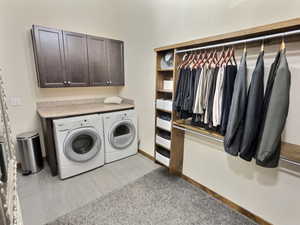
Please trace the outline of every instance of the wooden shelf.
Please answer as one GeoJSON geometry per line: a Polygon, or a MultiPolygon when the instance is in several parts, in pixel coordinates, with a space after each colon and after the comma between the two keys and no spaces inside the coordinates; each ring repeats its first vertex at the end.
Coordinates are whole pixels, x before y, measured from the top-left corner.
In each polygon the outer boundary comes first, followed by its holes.
{"type": "Polygon", "coordinates": [[[191,125],[190,122],[191,121],[181,120],[177,120],[173,122],[173,124],[183,128],[197,132],[201,134],[208,135],[216,138],[219,139],[223,140],[224,138],[225,137],[216,132],[207,130],[203,128],[191,125]]]}
{"type": "MultiPolygon", "coordinates": [[[[164,146],[159,144],[155,142],[155,146],[156,145],[166,150],[170,151],[172,150],[165,147],[164,146]]],[[[155,151],[156,151],[156,150],[155,149],[155,151]]]]}
{"type": "Polygon", "coordinates": [[[169,130],[162,128],[158,126],[155,127],[161,130],[166,131],[171,133],[171,130],[169,130]]]}
{"type": "Polygon", "coordinates": [[[172,113],[172,111],[170,111],[162,109],[156,108],[156,110],[169,113],[172,113]]]}
{"type": "Polygon", "coordinates": [[[166,93],[173,93],[173,90],[165,89],[157,89],[157,92],[166,93]]]}
{"type": "Polygon", "coordinates": [[[166,69],[157,69],[158,72],[173,72],[174,69],[173,68],[170,68],[166,69]]]}

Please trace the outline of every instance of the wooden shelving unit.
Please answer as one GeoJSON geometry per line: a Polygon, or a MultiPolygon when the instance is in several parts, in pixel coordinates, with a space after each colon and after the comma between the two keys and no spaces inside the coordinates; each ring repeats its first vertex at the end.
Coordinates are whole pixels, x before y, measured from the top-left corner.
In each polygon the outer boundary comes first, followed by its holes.
{"type": "MultiPolygon", "coordinates": [[[[160,68],[160,63],[163,56],[167,53],[172,52],[174,58],[175,54],[174,48],[173,50],[169,51],[161,51],[157,52],[156,61],[156,87],[155,104],[156,107],[156,99],[162,99],[171,100],[173,103],[173,97],[174,90],[164,89],[163,86],[163,81],[166,80],[173,80],[174,82],[174,77],[175,65],[173,65],[173,68],[168,68],[166,69],[160,68]]],[[[163,114],[168,114],[171,118],[171,122],[172,124],[173,116],[173,112],[172,110],[168,110],[162,109],[155,107],[155,134],[154,147],[155,153],[154,157],[156,162],[161,163],[161,162],[156,160],[156,156],[157,152],[156,151],[158,147],[162,148],[168,151],[170,151],[170,159],[171,157],[172,151],[172,147],[169,149],[157,143],[156,142],[156,135],[157,135],[161,132],[167,132],[170,134],[171,138],[171,144],[172,142],[172,132],[163,128],[157,126],[157,122],[156,121],[157,117],[158,117],[163,114]]]]}
{"type": "MultiPolygon", "coordinates": [[[[170,68],[164,69],[158,68],[157,71],[160,72],[171,72],[175,69],[174,68],[170,68]]],[[[162,54],[163,54],[163,53],[162,52],[162,54]]]]}
{"type": "Polygon", "coordinates": [[[158,108],[156,108],[156,111],[164,112],[172,114],[172,111],[162,109],[158,108]]]}
{"type": "Polygon", "coordinates": [[[173,93],[173,90],[163,89],[159,89],[161,88],[157,89],[157,92],[166,93],[173,93]]]}
{"type": "MultiPolygon", "coordinates": [[[[156,53],[156,93],[155,100],[159,98],[168,98],[173,100],[175,93],[176,83],[178,79],[178,72],[177,67],[181,62],[183,54],[175,54],[175,50],[179,50],[194,47],[198,47],[212,44],[238,40],[246,38],[255,37],[260,35],[275,34],[273,33],[288,31],[296,29],[300,29],[300,18],[294,19],[247,29],[225,34],[208,37],[161,47],[154,49],[156,53]],[[160,61],[165,53],[171,51],[174,55],[174,66],[170,69],[160,69],[160,61]],[[163,79],[172,79],[174,83],[173,91],[163,89],[163,79]]],[[[171,140],[170,158],[169,169],[171,173],[181,175],[182,173],[184,149],[184,140],[185,130],[192,131],[203,135],[210,136],[219,140],[223,140],[224,137],[217,133],[193,126],[186,121],[179,120],[179,119],[174,111],[167,111],[159,109],[156,109],[155,118],[155,136],[161,129],[156,127],[156,117],[162,113],[169,113],[172,119],[171,140]],[[174,125],[185,129],[178,129],[173,126],[174,125]]],[[[300,145],[296,145],[287,143],[282,143],[282,150],[281,157],[300,163],[300,145]]],[[[293,36],[289,37],[285,37],[285,41],[288,42],[299,41],[299,36],[293,36]]],[[[281,38],[270,40],[270,43],[280,43],[281,38]]],[[[260,46],[261,42],[253,42],[249,47],[260,46]]],[[[238,48],[242,48],[243,44],[235,46],[238,48]]],[[[155,150],[158,145],[155,144],[155,150]]]]}

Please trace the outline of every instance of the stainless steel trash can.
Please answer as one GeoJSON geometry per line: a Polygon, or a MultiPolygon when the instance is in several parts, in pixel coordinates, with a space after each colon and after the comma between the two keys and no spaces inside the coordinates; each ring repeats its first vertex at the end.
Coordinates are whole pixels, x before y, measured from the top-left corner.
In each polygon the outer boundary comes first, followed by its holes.
{"type": "Polygon", "coordinates": [[[3,136],[0,136],[0,181],[5,182],[7,182],[7,157],[5,149],[5,140],[3,136]]]}
{"type": "Polygon", "coordinates": [[[40,140],[38,132],[26,132],[18,135],[17,136],[17,140],[21,161],[21,166],[23,175],[27,175],[39,172],[43,167],[43,159],[41,149],[40,140]]]}

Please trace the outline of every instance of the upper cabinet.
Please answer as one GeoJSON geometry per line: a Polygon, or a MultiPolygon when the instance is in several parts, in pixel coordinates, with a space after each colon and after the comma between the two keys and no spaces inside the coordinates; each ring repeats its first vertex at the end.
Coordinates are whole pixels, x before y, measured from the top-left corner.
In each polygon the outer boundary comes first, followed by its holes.
{"type": "Polygon", "coordinates": [[[63,40],[62,32],[61,30],[42,27],[40,26],[33,26],[32,33],[34,50],[36,62],[36,68],[40,87],[44,88],[51,87],[61,87],[65,86],[64,81],[66,80],[65,69],[64,57],[63,40]]]}
{"type": "Polygon", "coordinates": [[[108,72],[108,68],[107,49],[107,39],[93,36],[87,36],[88,52],[88,56],[90,81],[92,86],[102,86],[109,85],[109,80],[110,80],[108,72]]]}
{"type": "Polygon", "coordinates": [[[63,31],[64,44],[65,66],[66,77],[67,85],[75,87],[85,86],[89,86],[89,78],[88,63],[87,46],[87,42],[86,35],[84,34],[63,31]]]}
{"type": "Polygon", "coordinates": [[[109,71],[108,71],[110,79],[110,84],[112,85],[119,86],[124,85],[124,68],[123,43],[122,41],[112,40],[108,40],[108,53],[109,51],[108,58],[108,67],[109,71]]]}
{"type": "Polygon", "coordinates": [[[78,33],[70,32],[33,25],[32,36],[39,86],[43,88],[60,87],[73,87],[96,86],[119,86],[124,85],[124,45],[122,41],[115,40],[78,33]]]}

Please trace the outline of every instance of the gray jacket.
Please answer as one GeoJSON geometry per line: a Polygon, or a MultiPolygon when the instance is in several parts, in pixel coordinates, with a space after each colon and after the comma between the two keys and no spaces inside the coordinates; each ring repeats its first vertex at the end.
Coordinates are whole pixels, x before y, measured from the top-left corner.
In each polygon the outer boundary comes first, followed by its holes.
{"type": "Polygon", "coordinates": [[[269,99],[263,103],[265,103],[265,110],[264,117],[262,122],[261,133],[259,139],[257,152],[256,156],[256,160],[257,164],[266,167],[277,167],[279,162],[281,146],[281,135],[285,125],[286,119],[288,114],[289,102],[290,82],[291,76],[286,57],[285,50],[281,50],[279,58],[278,63],[276,63],[276,67],[273,71],[274,74],[269,75],[273,79],[269,79],[267,89],[265,96],[265,98],[269,96],[269,99]],[[272,87],[268,87],[269,86],[269,82],[273,82],[272,87]]]}
{"type": "Polygon", "coordinates": [[[246,108],[247,100],[247,68],[246,57],[248,53],[244,52],[241,60],[238,72],[236,76],[234,87],[234,91],[233,93],[229,116],[228,123],[224,140],[224,146],[226,152],[232,155],[237,156],[240,149],[242,139],[244,123],[244,117],[246,108]]]}

